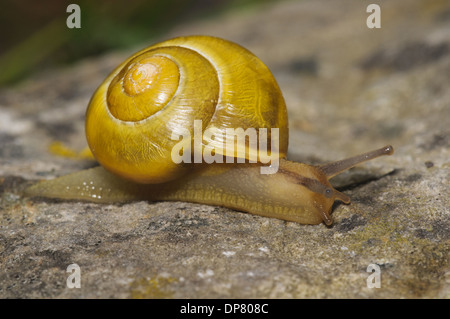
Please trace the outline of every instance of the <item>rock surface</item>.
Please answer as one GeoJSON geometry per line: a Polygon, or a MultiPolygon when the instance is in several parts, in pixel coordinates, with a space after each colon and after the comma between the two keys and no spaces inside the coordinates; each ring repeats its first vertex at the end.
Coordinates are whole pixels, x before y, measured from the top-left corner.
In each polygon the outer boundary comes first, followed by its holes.
{"type": "Polygon", "coordinates": [[[23,198],[20,191],[38,179],[51,178],[92,166],[91,162],[57,157],[47,150],[52,141],[61,141],[75,150],[85,147],[83,124],[85,108],[93,91],[110,71],[131,52],[117,53],[84,61],[69,69],[50,71],[35,77],[18,87],[0,90],[0,298],[361,298],[450,298],[450,182],[450,5],[448,1],[381,1],[382,29],[367,29],[367,3],[348,0],[283,2],[175,28],[167,37],[189,34],[208,34],[223,37],[242,44],[262,59],[274,73],[285,95],[290,121],[290,159],[313,163],[336,160],[388,144],[393,144],[397,153],[360,166],[336,178],[333,183],[353,200],[350,205],[338,205],[333,213],[334,225],[303,225],[241,213],[225,208],[179,202],[138,202],[120,205],[108,205],[23,198]],[[70,289],[66,287],[67,267],[74,262],[81,267],[81,289],[70,289]],[[367,283],[369,264],[377,264],[381,272],[381,287],[369,289],[367,283]]]}

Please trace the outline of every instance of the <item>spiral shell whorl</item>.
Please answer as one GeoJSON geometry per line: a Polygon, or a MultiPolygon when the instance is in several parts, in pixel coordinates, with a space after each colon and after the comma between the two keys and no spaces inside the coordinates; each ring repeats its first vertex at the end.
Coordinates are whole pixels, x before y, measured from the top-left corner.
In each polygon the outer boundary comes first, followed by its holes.
{"type": "MultiPolygon", "coordinates": [[[[138,52],[116,68],[96,91],[87,110],[86,123],[86,134],[90,148],[98,161],[107,169],[125,178],[144,183],[159,183],[172,180],[187,171],[187,166],[175,164],[171,158],[171,150],[178,140],[171,140],[172,133],[190,132],[193,138],[193,120],[202,120],[203,129],[210,128],[219,136],[224,136],[226,128],[280,128],[280,156],[286,155],[288,138],[287,113],[283,98],[276,82],[267,67],[249,51],[233,43],[221,39],[202,36],[176,38],[160,43],[138,52]]],[[[221,146],[222,142],[219,137],[215,142],[221,146]]]]}
{"type": "Polygon", "coordinates": [[[107,98],[107,105],[112,115],[118,119],[124,121],[138,121],[146,119],[164,107],[172,98],[178,88],[180,75],[178,67],[172,60],[163,56],[156,56],[144,57],[149,54],[143,54],[131,60],[112,81],[108,89],[107,98]]]}

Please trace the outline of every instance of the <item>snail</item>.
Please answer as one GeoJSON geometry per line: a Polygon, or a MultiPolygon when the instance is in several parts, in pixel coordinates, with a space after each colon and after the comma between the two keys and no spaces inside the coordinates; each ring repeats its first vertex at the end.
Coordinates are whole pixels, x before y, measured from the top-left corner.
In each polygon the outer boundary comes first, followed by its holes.
{"type": "Polygon", "coordinates": [[[257,57],[243,47],[223,39],[207,36],[189,36],[171,39],[151,46],[134,54],[115,69],[98,88],[92,97],[86,112],[86,135],[89,147],[100,166],[35,184],[26,190],[26,195],[64,199],[72,199],[104,203],[144,200],[158,201],[165,200],[194,202],[227,207],[248,213],[306,224],[332,224],[331,209],[336,200],[349,204],[349,197],[333,188],[329,182],[330,178],[358,164],[382,155],[392,155],[393,147],[389,146],[343,160],[316,166],[286,160],[288,145],[288,122],[286,105],[278,84],[269,70],[257,57]],[[237,128],[250,132],[252,128],[262,141],[269,141],[271,162],[264,161],[259,143],[250,145],[250,135],[240,141],[234,139],[224,148],[227,130],[237,128]],[[208,162],[189,162],[208,147],[210,155],[227,160],[208,162]],[[200,142],[196,138],[196,120],[204,134],[200,142]],[[179,155],[181,150],[186,161],[174,161],[174,154],[179,155]],[[274,170],[268,173],[261,172],[263,167],[274,170]]]}

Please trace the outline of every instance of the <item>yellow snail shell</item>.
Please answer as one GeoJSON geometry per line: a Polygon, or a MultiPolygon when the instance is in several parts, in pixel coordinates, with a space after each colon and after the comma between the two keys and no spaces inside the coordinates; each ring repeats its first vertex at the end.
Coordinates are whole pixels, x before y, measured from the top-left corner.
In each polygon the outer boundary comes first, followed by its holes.
{"type": "Polygon", "coordinates": [[[108,170],[122,177],[142,183],[160,183],[175,179],[186,172],[186,166],[175,164],[171,159],[171,151],[177,141],[170,138],[173,133],[188,131],[194,136],[194,120],[201,120],[204,126],[203,130],[212,129],[216,139],[208,142],[209,146],[222,145],[224,141],[220,137],[225,135],[227,128],[270,128],[275,127],[280,129],[279,153],[281,157],[285,157],[288,146],[288,135],[287,112],[282,94],[273,76],[266,66],[252,53],[238,45],[222,39],[204,36],[195,36],[172,39],[142,50],[125,61],[110,74],[93,95],[86,114],[86,134],[89,145],[96,159],[108,170]]]}

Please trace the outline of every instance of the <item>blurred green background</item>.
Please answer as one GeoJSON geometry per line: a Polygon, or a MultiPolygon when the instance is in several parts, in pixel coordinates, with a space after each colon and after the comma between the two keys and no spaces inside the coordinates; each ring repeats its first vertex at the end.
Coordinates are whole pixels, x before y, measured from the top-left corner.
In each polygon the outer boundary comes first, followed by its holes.
{"type": "Polygon", "coordinates": [[[25,0],[2,0],[0,16],[0,86],[13,85],[35,72],[45,69],[63,66],[85,57],[97,55],[110,50],[125,48],[143,42],[147,42],[161,34],[168,32],[175,25],[197,19],[212,18],[217,15],[234,10],[241,10],[254,7],[275,0],[117,0],[78,1],[48,0],[41,1],[25,0]],[[71,14],[66,12],[67,6],[72,3],[78,4],[81,8],[81,29],[69,29],[66,25],[66,19],[71,14]]]}

